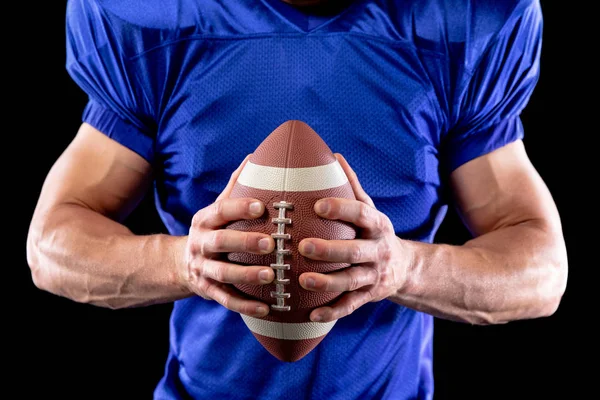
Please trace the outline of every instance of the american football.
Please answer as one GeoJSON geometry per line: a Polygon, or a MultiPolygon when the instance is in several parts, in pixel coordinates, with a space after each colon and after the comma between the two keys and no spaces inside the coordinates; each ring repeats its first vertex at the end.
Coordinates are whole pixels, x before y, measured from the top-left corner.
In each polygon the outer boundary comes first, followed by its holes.
{"type": "Polygon", "coordinates": [[[270,305],[271,309],[267,317],[257,318],[242,315],[244,322],[259,342],[273,355],[282,361],[293,362],[301,359],[316,347],[331,330],[336,322],[322,323],[310,322],[309,315],[313,309],[333,302],[341,293],[318,293],[305,290],[300,286],[298,278],[304,272],[326,273],[348,267],[348,264],[309,260],[298,253],[298,245],[303,239],[312,237],[330,240],[355,239],[357,228],[345,222],[320,218],[313,210],[315,202],[322,198],[331,197],[354,199],[354,193],[345,173],[328,146],[314,130],[302,121],[290,120],[277,127],[258,147],[250,157],[240,174],[231,193],[233,198],[250,197],[257,198],[265,204],[266,210],[262,218],[232,222],[227,228],[236,230],[266,233],[272,236],[276,244],[274,252],[267,255],[258,255],[247,253],[228,253],[228,260],[243,265],[267,265],[274,269],[276,279],[269,285],[260,286],[248,285],[235,285],[246,295],[270,305]]]}

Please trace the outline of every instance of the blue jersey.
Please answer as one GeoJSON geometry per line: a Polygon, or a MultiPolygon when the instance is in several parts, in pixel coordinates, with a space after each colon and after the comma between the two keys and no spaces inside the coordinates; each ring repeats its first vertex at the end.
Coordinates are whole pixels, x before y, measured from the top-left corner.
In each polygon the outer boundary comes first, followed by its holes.
{"type": "MultiPolygon", "coordinates": [[[[70,0],[67,13],[67,71],[90,98],[82,119],[147,160],[155,167],[156,206],[167,229],[174,235],[187,235],[193,214],[213,201],[224,188],[232,171],[282,122],[294,119],[308,123],[334,151],[344,154],[379,210],[391,219],[398,237],[431,243],[448,205],[447,176],[462,164],[524,136],[519,116],[538,81],[542,22],[540,6],[537,0],[428,0],[422,1],[356,0],[332,13],[301,11],[279,0],[70,0]]],[[[433,395],[432,344],[432,317],[386,300],[368,304],[339,321],[316,349],[296,363],[279,362],[257,342],[238,314],[197,296],[175,302],[170,325],[170,352],[163,377],[155,391],[155,399],[201,398],[254,399],[430,399],[433,395]]]]}

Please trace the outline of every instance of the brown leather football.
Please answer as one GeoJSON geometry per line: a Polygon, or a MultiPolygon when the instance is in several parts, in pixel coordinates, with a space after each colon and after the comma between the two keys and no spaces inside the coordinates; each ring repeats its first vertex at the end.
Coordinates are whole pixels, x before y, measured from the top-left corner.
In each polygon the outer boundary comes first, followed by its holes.
{"type": "Polygon", "coordinates": [[[257,318],[242,315],[243,320],[256,338],[269,352],[280,360],[290,362],[299,360],[315,348],[334,326],[335,322],[323,323],[310,322],[309,315],[313,309],[333,302],[342,293],[322,293],[307,291],[299,285],[299,276],[306,271],[325,273],[348,267],[348,264],[317,261],[311,260],[299,254],[298,245],[303,239],[312,237],[331,240],[354,239],[356,235],[356,228],[348,223],[321,218],[314,211],[314,205],[317,200],[328,197],[354,199],[354,193],[345,173],[330,149],[317,133],[302,121],[292,120],[280,125],[264,140],[250,157],[240,174],[231,194],[233,198],[250,197],[260,199],[266,206],[265,214],[259,219],[238,221],[227,225],[229,229],[266,233],[274,238],[276,245],[274,252],[267,255],[258,255],[247,253],[229,253],[228,260],[245,265],[266,265],[274,269],[276,278],[271,285],[235,285],[238,289],[250,297],[271,305],[271,309],[267,317],[257,318]]]}

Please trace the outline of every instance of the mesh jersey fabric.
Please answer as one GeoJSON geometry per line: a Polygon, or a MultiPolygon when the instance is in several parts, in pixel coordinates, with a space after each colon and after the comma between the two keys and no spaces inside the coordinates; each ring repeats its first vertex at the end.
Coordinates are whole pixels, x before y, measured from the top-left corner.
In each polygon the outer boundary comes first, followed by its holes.
{"type": "MultiPolygon", "coordinates": [[[[132,1],[104,0],[70,0],[67,9],[67,72],[89,97],[82,119],[146,159],[158,171],[155,182],[156,208],[171,235],[187,235],[193,214],[214,201],[239,163],[275,128],[286,120],[299,119],[310,125],[335,152],[343,153],[380,211],[389,216],[399,237],[431,243],[447,209],[447,176],[460,165],[523,137],[523,128],[519,117],[538,81],[543,19],[538,1],[444,0],[410,1],[354,0],[330,15],[305,12],[277,0],[132,1]]],[[[433,317],[387,301],[367,304],[340,321],[317,348],[299,362],[288,364],[276,360],[259,345],[237,314],[197,297],[176,301],[170,323],[170,351],[163,378],[156,387],[155,399],[225,397],[229,399],[291,398],[366,399],[431,399],[433,395],[432,345],[433,317]]]]}

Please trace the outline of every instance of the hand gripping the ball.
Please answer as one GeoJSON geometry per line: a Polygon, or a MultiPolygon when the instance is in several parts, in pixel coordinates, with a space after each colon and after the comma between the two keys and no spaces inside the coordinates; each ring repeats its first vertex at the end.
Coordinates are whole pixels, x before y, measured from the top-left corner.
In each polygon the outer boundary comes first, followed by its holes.
{"type": "Polygon", "coordinates": [[[269,306],[259,301],[245,299],[231,284],[265,285],[273,281],[274,273],[271,268],[263,266],[241,266],[228,262],[222,255],[231,252],[246,252],[256,254],[270,254],[274,248],[274,241],[269,235],[253,232],[243,232],[221,228],[232,221],[257,218],[263,215],[265,208],[263,202],[250,198],[229,198],[230,193],[248,157],[240,165],[233,173],[227,186],[214,203],[198,211],[193,217],[186,246],[183,267],[180,276],[189,290],[208,300],[214,300],[232,311],[252,316],[266,316],[269,312],[269,306]]]}
{"type": "Polygon", "coordinates": [[[299,250],[304,256],[314,260],[322,260],[332,262],[347,262],[353,266],[340,271],[324,274],[311,272],[300,275],[300,284],[307,290],[324,293],[331,292],[345,292],[334,304],[313,310],[310,317],[312,321],[325,322],[336,320],[349,315],[358,308],[367,303],[380,301],[393,295],[406,284],[409,265],[412,260],[412,253],[396,235],[392,223],[387,216],[376,209],[372,200],[362,188],[355,173],[342,155],[335,154],[349,179],[356,196],[356,200],[333,198],[324,198],[315,204],[315,212],[324,218],[349,222],[361,228],[362,235],[354,240],[339,241],[314,238],[306,239],[301,242],[299,250]]]}

